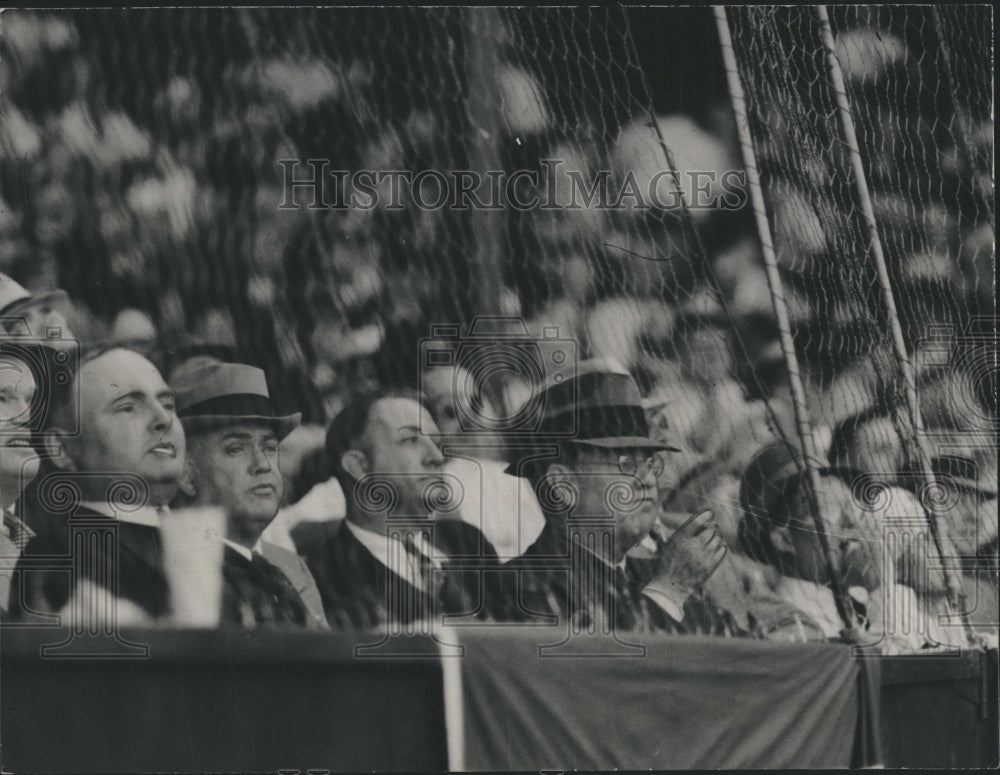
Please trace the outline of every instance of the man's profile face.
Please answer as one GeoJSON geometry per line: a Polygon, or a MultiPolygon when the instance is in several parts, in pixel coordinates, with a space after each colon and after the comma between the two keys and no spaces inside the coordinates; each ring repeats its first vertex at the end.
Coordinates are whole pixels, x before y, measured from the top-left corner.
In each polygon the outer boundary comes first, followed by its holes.
{"type": "Polygon", "coordinates": [[[273,429],[264,423],[241,423],[235,425],[193,435],[189,441],[189,468],[197,494],[196,499],[198,504],[221,506],[229,512],[230,530],[235,536],[255,541],[277,514],[283,490],[283,480],[279,468],[279,441],[273,429]]]}
{"type": "Polygon", "coordinates": [[[445,460],[432,435],[437,433],[437,427],[427,410],[416,401],[405,398],[385,398],[376,402],[372,407],[361,446],[368,460],[368,472],[393,488],[397,502],[397,511],[401,516],[425,513],[423,506],[425,492],[442,482],[441,468],[445,460]]]}
{"type": "Polygon", "coordinates": [[[0,494],[5,502],[14,500],[22,489],[37,473],[39,463],[37,455],[32,445],[30,432],[25,430],[30,418],[32,405],[36,391],[36,383],[30,367],[20,358],[4,354],[0,359],[0,494]]]}
{"type": "Polygon", "coordinates": [[[614,520],[615,562],[646,536],[652,527],[658,512],[658,489],[655,471],[645,462],[656,454],[653,450],[639,448],[614,449],[577,445],[572,470],[572,479],[578,498],[570,518],[600,517],[614,520]],[[636,473],[624,473],[622,467],[636,473]]]}
{"type": "Polygon", "coordinates": [[[182,475],[185,455],[185,436],[176,415],[174,394],[153,364],[141,355],[124,349],[107,352],[82,365],[77,376],[80,395],[80,436],[64,439],[65,446],[77,469],[83,471],[131,473],[142,477],[150,484],[177,483],[182,475]]]}

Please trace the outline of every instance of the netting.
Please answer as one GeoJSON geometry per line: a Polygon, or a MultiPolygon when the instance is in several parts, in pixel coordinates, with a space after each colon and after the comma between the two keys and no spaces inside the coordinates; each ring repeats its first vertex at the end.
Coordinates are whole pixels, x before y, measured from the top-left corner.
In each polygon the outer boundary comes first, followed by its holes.
{"type": "MultiPolygon", "coordinates": [[[[621,9],[270,9],[7,12],[0,15],[3,79],[1,270],[31,287],[66,287],[77,307],[71,323],[83,339],[122,337],[122,311],[141,310],[153,324],[148,344],[168,370],[193,345],[215,345],[267,370],[278,403],[320,426],[352,397],[377,384],[421,382],[423,345],[433,326],[452,325],[459,340],[473,337],[472,322],[489,318],[488,337],[571,341],[577,358],[610,357],[636,375],[655,429],[678,447],[661,480],[666,521],[711,506],[736,559],[715,577],[715,594],[741,610],[774,579],[739,546],[739,480],[754,453],[766,442],[796,437],[772,303],[743,180],[736,130],[720,70],[704,94],[664,103],[670,78],[698,78],[699,72],[657,73],[656,43],[642,33],[653,12],[621,9]],[[538,200],[533,206],[423,207],[462,170],[480,174],[469,187],[484,200],[492,194],[489,169],[504,181],[501,199],[538,200]],[[394,195],[392,171],[436,173],[394,195]],[[355,206],[346,206],[364,169],[373,173],[355,206]]],[[[931,322],[960,326],[993,311],[991,78],[987,8],[834,9],[837,42],[907,341],[915,345],[931,322]]],[[[833,428],[861,412],[884,415],[903,402],[886,317],[856,200],[816,15],[812,9],[740,8],[729,19],[819,448],[829,452],[833,428]]],[[[510,419],[546,370],[474,374],[472,401],[510,419]]],[[[886,448],[885,461],[851,464],[874,473],[897,472],[907,463],[887,430],[862,449],[886,448]]],[[[331,472],[320,454],[302,468],[289,490],[294,501],[331,472]]],[[[719,59],[708,12],[662,10],[674,22],[708,25],[701,56],[719,59]]],[[[923,370],[923,395],[948,394],[938,368],[923,370]]],[[[975,402],[990,397],[983,383],[972,381],[975,402]]]]}
{"type": "MultiPolygon", "coordinates": [[[[955,14],[936,8],[841,8],[832,11],[835,52],[826,51],[817,9],[741,9],[728,14],[776,242],[776,258],[790,294],[789,304],[806,381],[822,391],[811,401],[815,422],[836,430],[826,449],[836,464],[856,470],[851,476],[861,489],[875,482],[901,485],[922,495],[917,444],[890,333],[891,321],[876,272],[875,249],[868,233],[831,73],[831,52],[846,85],[851,121],[855,129],[875,217],[906,347],[918,364],[917,385],[932,456],[947,448],[979,460],[985,472],[995,451],[979,447],[975,437],[985,429],[981,418],[995,412],[995,395],[979,376],[972,379],[955,364],[969,325],[979,314],[995,320],[992,260],[993,231],[989,141],[981,140],[992,131],[986,34],[991,22],[987,9],[955,14]],[[988,408],[984,413],[959,410],[977,404],[988,408]]],[[[979,519],[974,503],[933,504],[923,500],[955,533],[965,533],[959,552],[976,555],[980,545],[970,535],[979,519]]],[[[895,519],[920,507],[915,501],[890,503],[880,502],[885,531],[895,519]]],[[[926,579],[912,582],[920,591],[934,585],[926,579]]],[[[988,528],[979,535],[982,545],[990,539],[988,528]]]]}

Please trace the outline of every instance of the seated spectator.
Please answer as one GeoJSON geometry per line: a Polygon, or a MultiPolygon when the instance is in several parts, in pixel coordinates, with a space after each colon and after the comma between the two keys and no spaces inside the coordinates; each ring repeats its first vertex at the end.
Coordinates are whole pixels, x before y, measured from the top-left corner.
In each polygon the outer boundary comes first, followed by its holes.
{"type": "Polygon", "coordinates": [[[11,509],[25,486],[37,474],[39,463],[38,457],[30,442],[30,433],[26,430],[36,394],[36,383],[30,366],[16,350],[0,349],[0,509],[2,516],[0,527],[0,615],[7,612],[12,574],[15,562],[34,533],[11,509]]]}
{"type": "Polygon", "coordinates": [[[445,459],[434,440],[438,428],[414,391],[387,390],[371,393],[348,404],[332,422],[327,435],[327,451],[346,499],[346,518],[306,543],[299,542],[299,532],[292,533],[316,580],[329,622],[360,627],[430,620],[439,613],[489,615],[491,603],[480,570],[498,567],[495,549],[477,528],[455,519],[438,519],[431,502],[448,488],[442,469],[445,459]]]}
{"type": "Polygon", "coordinates": [[[222,623],[249,626],[280,623],[325,628],[326,623],[316,585],[304,563],[295,553],[263,541],[261,535],[277,514],[284,486],[278,459],[279,442],[299,423],[299,415],[276,416],[270,400],[264,372],[249,365],[216,363],[186,372],[176,381],[178,413],[188,438],[187,458],[181,491],[192,506],[223,506],[229,515],[223,567],[224,585],[222,623]]]}
{"type": "Polygon", "coordinates": [[[56,395],[47,447],[57,472],[81,492],[82,501],[47,519],[53,530],[28,541],[12,585],[11,616],[22,618],[31,612],[58,613],[65,609],[72,593],[70,574],[61,569],[20,569],[25,558],[36,555],[69,556],[69,514],[100,519],[117,520],[117,543],[111,548],[100,542],[81,567],[89,583],[106,589],[110,578],[107,568],[117,560],[117,596],[136,605],[150,618],[169,613],[168,585],[162,569],[162,545],[158,528],[179,485],[185,460],[185,436],[176,415],[174,394],[153,364],[136,352],[117,347],[90,353],[77,370],[67,390],[56,395]],[[144,482],[148,493],[145,505],[123,507],[109,493],[128,498],[135,495],[128,487],[116,488],[110,485],[136,477],[144,482]]]}
{"type": "Polygon", "coordinates": [[[0,272],[0,328],[9,335],[24,335],[47,339],[54,331],[59,330],[58,338],[70,339],[73,335],[60,308],[68,303],[68,297],[65,291],[58,289],[40,294],[33,294],[7,275],[0,272]]]}
{"type": "Polygon", "coordinates": [[[702,585],[719,564],[726,550],[709,511],[697,513],[668,538],[654,532],[658,552],[650,570],[640,577],[637,567],[626,562],[626,554],[653,530],[659,508],[657,477],[663,465],[657,454],[675,449],[651,438],[637,384],[627,372],[603,361],[580,362],[576,377],[546,387],[539,402],[544,410],[535,441],[559,448],[554,457],[529,459],[510,469],[529,478],[543,508],[546,521],[538,540],[504,569],[517,570],[519,589],[508,598],[507,617],[515,620],[550,614],[562,615],[582,627],[597,626],[598,621],[611,623],[618,631],[640,628],[677,633],[729,635],[744,634],[732,617],[699,592],[702,585]],[[567,440],[567,422],[577,423],[571,440],[567,440]],[[587,538],[593,531],[605,531],[592,542],[587,538]]]}
{"type": "MultiPolygon", "coordinates": [[[[1000,600],[997,552],[998,519],[997,460],[995,448],[961,449],[962,454],[955,453],[934,455],[930,462],[937,483],[944,495],[936,514],[960,559],[955,564],[969,624],[976,631],[996,639],[1000,625],[1000,600]]],[[[910,569],[909,576],[918,592],[925,593],[930,597],[933,609],[941,613],[947,613],[945,589],[938,576],[916,566],[910,569]]],[[[905,491],[912,506],[907,510],[901,510],[896,504],[902,499],[898,494],[893,503],[897,513],[924,513],[920,501],[905,491]]],[[[906,470],[904,480],[914,489],[924,481],[918,471],[906,470]]]]}
{"type": "MultiPolygon", "coordinates": [[[[808,481],[795,450],[785,442],[776,442],[763,448],[749,465],[741,483],[740,498],[744,514],[739,529],[741,547],[750,557],[774,567],[780,574],[775,590],[780,598],[808,614],[828,639],[839,637],[849,631],[836,607],[829,561],[822,548],[811,513],[808,481]]],[[[926,642],[924,635],[899,620],[919,610],[913,590],[896,583],[895,567],[883,568],[881,528],[873,514],[864,510],[854,501],[850,488],[833,468],[821,468],[823,490],[816,494],[838,581],[850,598],[853,635],[865,643],[877,643],[886,652],[919,650],[926,642]]]]}

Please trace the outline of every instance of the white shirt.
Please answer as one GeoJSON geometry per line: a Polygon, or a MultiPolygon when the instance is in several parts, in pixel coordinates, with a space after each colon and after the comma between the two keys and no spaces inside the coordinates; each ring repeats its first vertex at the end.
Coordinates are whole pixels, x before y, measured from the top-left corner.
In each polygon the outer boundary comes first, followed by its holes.
{"type": "Polygon", "coordinates": [[[459,505],[459,516],[463,521],[480,529],[496,550],[502,562],[521,555],[538,537],[544,527],[545,519],[533,489],[528,480],[505,473],[506,463],[485,458],[448,457],[443,472],[456,477],[462,486],[462,499],[459,505]]]}
{"type": "MultiPolygon", "coordinates": [[[[394,537],[360,527],[347,518],[343,523],[366,549],[382,564],[420,590],[425,591],[422,575],[419,566],[401,541],[394,537]]],[[[434,547],[427,541],[424,532],[414,535],[414,547],[426,558],[430,560],[435,570],[440,570],[442,566],[440,561],[434,554],[434,547]]]]}
{"type": "Polygon", "coordinates": [[[223,543],[239,553],[245,558],[252,561],[254,553],[262,554],[261,549],[261,540],[259,539],[250,550],[248,548],[229,539],[223,539],[223,543]]]}

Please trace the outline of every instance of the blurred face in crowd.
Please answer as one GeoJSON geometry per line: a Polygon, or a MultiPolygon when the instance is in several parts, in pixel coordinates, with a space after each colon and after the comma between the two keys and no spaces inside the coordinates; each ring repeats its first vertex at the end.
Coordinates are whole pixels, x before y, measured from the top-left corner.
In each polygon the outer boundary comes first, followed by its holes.
{"type": "Polygon", "coordinates": [[[25,428],[30,418],[32,402],[36,392],[36,383],[29,365],[17,357],[7,354],[0,356],[0,507],[9,508],[19,496],[22,489],[37,473],[39,461],[31,442],[31,435],[25,428]]]}
{"type": "MultiPolygon", "coordinates": [[[[376,475],[378,484],[390,487],[397,504],[392,513],[402,516],[426,514],[425,496],[443,483],[441,470],[444,458],[433,437],[437,432],[437,427],[427,410],[416,401],[406,398],[391,397],[378,400],[372,407],[363,438],[358,440],[358,449],[345,454],[342,464],[357,480],[366,475],[376,475]]],[[[378,498],[373,490],[371,500],[378,498]]]]}
{"type": "MultiPolygon", "coordinates": [[[[860,586],[872,591],[880,586],[882,575],[882,538],[877,515],[862,509],[856,504],[848,485],[833,477],[822,477],[822,490],[818,494],[820,512],[831,551],[839,562],[841,579],[846,586],[860,586]]],[[[771,540],[779,551],[792,555],[785,567],[794,567],[799,578],[821,584],[828,584],[830,579],[827,563],[816,533],[807,496],[802,487],[791,500],[792,517],[789,526],[772,531],[771,540]]]]}
{"type": "Polygon", "coordinates": [[[478,432],[482,429],[489,427],[489,423],[502,419],[491,402],[483,396],[477,394],[474,378],[468,370],[460,367],[436,367],[425,369],[422,375],[421,386],[427,401],[427,407],[435,418],[442,434],[451,435],[462,433],[463,429],[459,418],[464,416],[468,427],[478,432]]]}
{"type": "Polygon", "coordinates": [[[185,435],[176,415],[174,394],[153,364],[139,354],[123,349],[114,349],[84,363],[77,374],[80,396],[79,416],[80,435],[62,440],[66,453],[63,464],[80,471],[131,473],[144,478],[149,486],[151,505],[163,505],[173,497],[183,471],[185,455],[185,435]]]}
{"type": "Polygon", "coordinates": [[[251,547],[277,513],[283,491],[283,479],[279,470],[279,441],[273,429],[266,424],[247,422],[215,430],[193,434],[188,442],[187,474],[194,487],[196,504],[221,506],[229,512],[229,538],[251,547]]]}
{"type": "Polygon", "coordinates": [[[576,444],[569,462],[549,465],[549,485],[557,487],[563,481],[570,489],[576,503],[570,517],[595,517],[613,520],[614,530],[613,562],[617,562],[650,531],[658,513],[658,494],[657,475],[662,472],[662,453],[655,453],[648,449],[636,448],[613,449],[576,444]]]}

